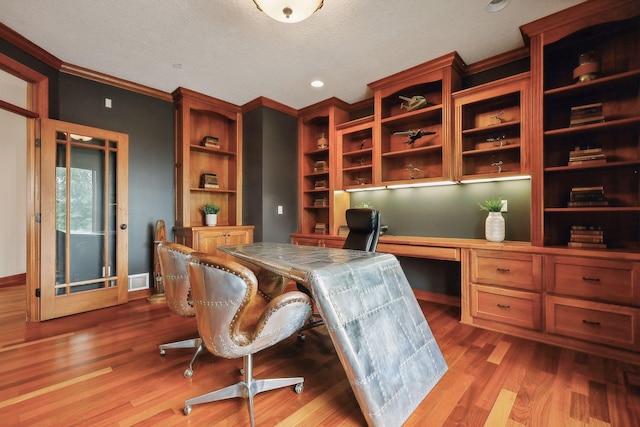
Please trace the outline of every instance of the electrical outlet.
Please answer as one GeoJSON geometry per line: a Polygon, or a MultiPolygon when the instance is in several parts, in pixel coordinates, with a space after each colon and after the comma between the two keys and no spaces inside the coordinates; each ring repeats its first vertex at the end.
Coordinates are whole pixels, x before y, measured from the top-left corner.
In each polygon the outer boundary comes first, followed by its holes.
{"type": "Polygon", "coordinates": [[[112,108],[112,99],[108,98],[105,98],[105,107],[108,108],[112,108]]]}
{"type": "Polygon", "coordinates": [[[501,212],[507,212],[508,207],[507,200],[501,200],[502,205],[501,208],[501,212]]]}
{"type": "Polygon", "coordinates": [[[279,215],[283,215],[283,206],[279,205],[277,207],[277,214],[279,215]]]}

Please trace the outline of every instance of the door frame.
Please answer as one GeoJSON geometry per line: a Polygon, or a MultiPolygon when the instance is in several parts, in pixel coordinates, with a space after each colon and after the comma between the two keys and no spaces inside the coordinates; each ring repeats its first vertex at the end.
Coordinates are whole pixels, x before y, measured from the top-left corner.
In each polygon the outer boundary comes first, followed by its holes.
{"type": "Polygon", "coordinates": [[[47,77],[7,56],[0,53],[0,69],[22,80],[27,82],[27,108],[25,109],[6,102],[0,102],[0,108],[27,118],[26,141],[27,145],[26,174],[27,180],[26,189],[27,195],[26,218],[26,284],[25,288],[26,296],[26,321],[31,322],[40,321],[40,307],[39,300],[36,296],[36,290],[40,288],[40,225],[36,220],[36,214],[39,210],[40,204],[40,165],[39,150],[36,146],[39,130],[36,122],[38,118],[48,118],[49,81],[47,77]]]}

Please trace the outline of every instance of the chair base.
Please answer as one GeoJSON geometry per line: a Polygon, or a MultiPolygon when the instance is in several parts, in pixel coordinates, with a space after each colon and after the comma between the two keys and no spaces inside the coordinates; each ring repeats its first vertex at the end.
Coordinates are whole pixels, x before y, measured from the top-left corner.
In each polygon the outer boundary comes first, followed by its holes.
{"type": "Polygon", "coordinates": [[[253,359],[252,355],[246,355],[243,359],[243,381],[238,383],[185,401],[184,414],[189,415],[192,409],[192,405],[213,402],[238,397],[246,398],[250,417],[251,426],[255,427],[254,416],[253,397],[259,393],[289,386],[294,386],[295,393],[302,393],[304,378],[300,377],[265,379],[258,380],[253,378],[253,359]]]}
{"type": "Polygon", "coordinates": [[[183,374],[185,378],[190,378],[193,374],[193,366],[195,361],[200,354],[205,350],[205,346],[200,338],[195,338],[176,342],[159,345],[160,355],[166,355],[166,349],[189,348],[196,348],[196,351],[192,358],[188,367],[183,374]]]}

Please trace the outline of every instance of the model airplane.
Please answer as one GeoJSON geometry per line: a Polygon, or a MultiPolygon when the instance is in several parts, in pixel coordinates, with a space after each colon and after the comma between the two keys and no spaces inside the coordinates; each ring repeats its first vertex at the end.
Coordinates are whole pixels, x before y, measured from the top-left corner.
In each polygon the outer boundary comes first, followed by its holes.
{"type": "Polygon", "coordinates": [[[411,164],[407,164],[405,168],[409,173],[410,180],[411,179],[415,179],[414,172],[418,172],[422,170],[421,169],[417,167],[410,163],[411,164]]]}
{"type": "Polygon", "coordinates": [[[394,135],[401,135],[408,136],[409,139],[404,143],[406,143],[413,147],[413,145],[415,141],[427,135],[432,135],[436,133],[437,132],[429,131],[424,131],[420,129],[416,130],[413,130],[394,132],[394,135]]]}
{"type": "Polygon", "coordinates": [[[502,110],[501,111],[495,114],[490,116],[490,118],[498,119],[499,123],[504,123],[505,121],[506,120],[501,117],[505,112],[506,111],[502,110]]]}
{"type": "Polygon", "coordinates": [[[412,111],[424,107],[428,105],[428,103],[424,96],[418,96],[408,97],[403,96],[399,96],[399,98],[406,102],[406,105],[404,102],[401,104],[401,108],[405,108],[408,111],[412,111]]]}

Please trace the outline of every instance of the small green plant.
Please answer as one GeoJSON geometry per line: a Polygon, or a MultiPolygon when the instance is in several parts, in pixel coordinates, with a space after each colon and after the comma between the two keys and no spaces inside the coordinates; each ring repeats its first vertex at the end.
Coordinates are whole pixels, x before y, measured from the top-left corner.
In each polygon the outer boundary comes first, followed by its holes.
{"type": "Polygon", "coordinates": [[[211,204],[206,204],[202,206],[202,209],[205,214],[216,214],[220,211],[220,207],[216,206],[218,205],[213,204],[209,203],[211,204]]]}
{"type": "Polygon", "coordinates": [[[502,207],[502,197],[500,196],[494,197],[496,198],[486,200],[482,203],[478,203],[481,209],[490,212],[500,212],[502,207]]]}

